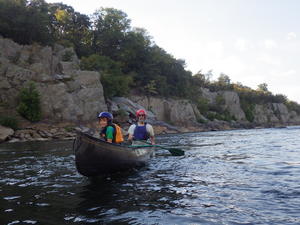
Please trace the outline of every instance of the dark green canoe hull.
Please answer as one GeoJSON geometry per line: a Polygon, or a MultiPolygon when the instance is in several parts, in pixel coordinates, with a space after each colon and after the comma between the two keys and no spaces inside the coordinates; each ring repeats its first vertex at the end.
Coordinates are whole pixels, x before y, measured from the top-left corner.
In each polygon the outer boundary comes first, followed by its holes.
{"type": "Polygon", "coordinates": [[[154,148],[137,148],[137,149],[128,147],[128,146],[116,144],[112,144],[91,136],[87,134],[79,131],[73,145],[73,149],[75,156],[75,161],[76,167],[79,173],[85,176],[89,177],[105,175],[113,173],[127,170],[133,168],[145,166],[147,162],[154,153],[154,148]]]}

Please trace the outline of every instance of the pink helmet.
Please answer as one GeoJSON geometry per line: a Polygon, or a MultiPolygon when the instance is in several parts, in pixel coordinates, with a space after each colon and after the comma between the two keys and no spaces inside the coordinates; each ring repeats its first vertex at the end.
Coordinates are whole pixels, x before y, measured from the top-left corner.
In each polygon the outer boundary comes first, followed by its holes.
{"type": "Polygon", "coordinates": [[[146,117],[146,111],[142,109],[140,109],[136,111],[136,115],[137,117],[141,115],[145,115],[145,119],[146,117]]]}

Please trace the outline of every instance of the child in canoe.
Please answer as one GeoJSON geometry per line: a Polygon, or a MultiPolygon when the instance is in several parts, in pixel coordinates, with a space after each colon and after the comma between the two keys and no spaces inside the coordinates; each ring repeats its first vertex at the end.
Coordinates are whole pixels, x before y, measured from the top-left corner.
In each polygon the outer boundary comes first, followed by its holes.
{"type": "Polygon", "coordinates": [[[124,141],[121,129],[118,125],[113,123],[112,120],[113,120],[113,116],[111,113],[107,112],[101,112],[98,116],[100,128],[101,128],[100,137],[104,138],[105,140],[106,141],[110,143],[120,143],[124,141]]]}

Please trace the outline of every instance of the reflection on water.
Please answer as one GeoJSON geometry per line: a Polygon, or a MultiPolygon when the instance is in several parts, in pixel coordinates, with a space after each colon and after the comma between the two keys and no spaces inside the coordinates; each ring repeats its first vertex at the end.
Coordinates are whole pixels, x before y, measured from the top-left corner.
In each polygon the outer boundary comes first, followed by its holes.
{"type": "Polygon", "coordinates": [[[187,152],[185,156],[173,157],[165,150],[159,150],[156,158],[151,159],[148,166],[141,169],[118,174],[108,177],[93,179],[88,179],[78,174],[75,168],[71,141],[0,144],[0,167],[1,171],[0,190],[0,224],[186,224],[300,224],[299,214],[300,204],[300,153],[299,127],[292,127],[283,129],[269,129],[195,133],[162,136],[157,139],[161,144],[176,145],[187,152]]]}

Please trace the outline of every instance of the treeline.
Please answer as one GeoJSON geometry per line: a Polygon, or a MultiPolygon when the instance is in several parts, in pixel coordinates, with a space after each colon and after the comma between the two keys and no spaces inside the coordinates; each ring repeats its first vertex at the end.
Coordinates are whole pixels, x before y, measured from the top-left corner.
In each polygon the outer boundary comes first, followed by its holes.
{"type": "Polygon", "coordinates": [[[201,71],[194,75],[185,69],[185,62],[181,59],[177,59],[155,44],[145,29],[132,27],[131,22],[125,12],[111,8],[101,8],[97,10],[90,17],[75,11],[72,7],[61,3],[47,3],[43,0],[0,0],[0,35],[21,44],[29,44],[38,43],[42,45],[52,45],[57,43],[67,47],[73,47],[81,60],[81,69],[100,71],[106,97],[119,96],[125,96],[131,92],[152,96],[179,97],[187,98],[197,103],[199,109],[208,111],[213,109],[201,97],[201,86],[213,91],[226,90],[236,90],[245,109],[251,108],[252,104],[271,102],[283,103],[300,113],[300,106],[294,102],[290,102],[284,95],[274,95],[267,90],[267,84],[261,84],[256,91],[241,84],[233,84],[228,75],[221,74],[215,82],[211,80],[212,72],[202,73],[201,71]]]}
{"type": "Polygon", "coordinates": [[[16,42],[22,44],[31,44],[35,42],[45,45],[50,45],[58,43],[68,47],[74,47],[75,51],[82,61],[82,69],[96,70],[101,71],[106,96],[125,95],[132,89],[145,94],[168,96],[172,96],[185,97],[189,94],[187,90],[192,78],[192,74],[184,69],[185,61],[176,59],[154,43],[151,38],[147,33],[145,29],[131,27],[131,22],[125,13],[119,10],[111,8],[101,8],[95,11],[94,15],[88,16],[74,11],[73,7],[59,3],[48,4],[43,0],[0,0],[0,33],[3,37],[12,39],[16,42]]]}

